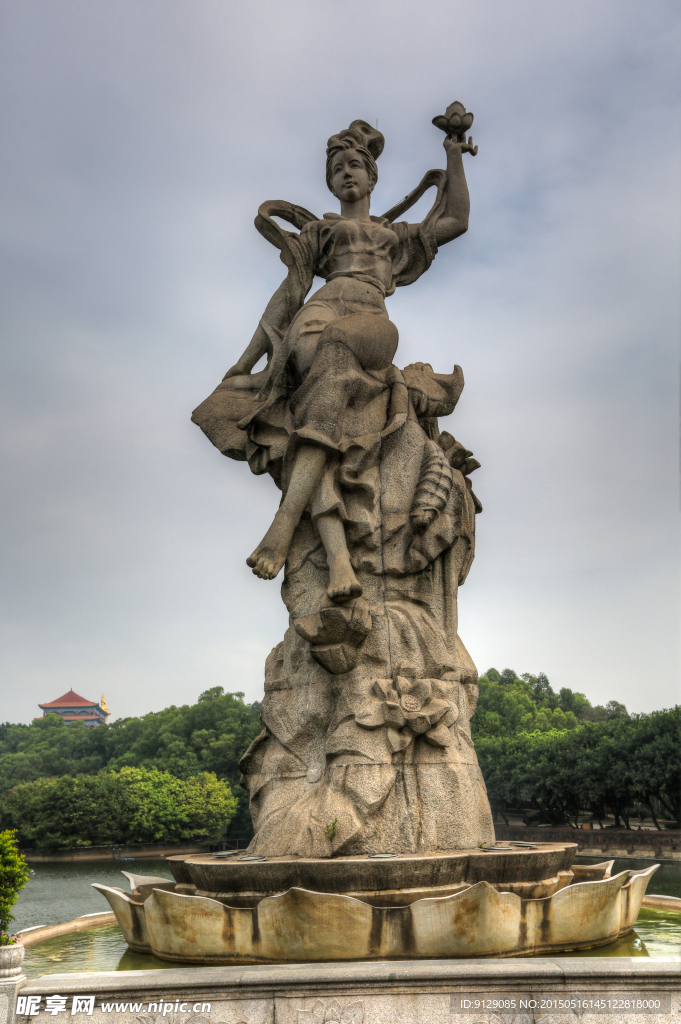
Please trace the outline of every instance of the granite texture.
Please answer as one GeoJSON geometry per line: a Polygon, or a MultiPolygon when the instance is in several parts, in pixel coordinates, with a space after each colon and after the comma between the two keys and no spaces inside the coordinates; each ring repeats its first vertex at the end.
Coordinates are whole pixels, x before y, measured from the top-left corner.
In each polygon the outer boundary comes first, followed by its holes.
{"type": "Polygon", "coordinates": [[[418,959],[457,957],[517,956],[603,945],[632,930],[649,880],[657,865],[642,872],[625,871],[613,877],[565,886],[544,899],[524,899],[511,892],[500,892],[484,880],[451,895],[416,899],[395,905],[381,905],[346,895],[292,888],[282,895],[263,897],[249,906],[235,906],[220,900],[155,889],[147,898],[102,885],[94,885],[108,901],[131,948],[153,953],[161,959],[201,963],[297,963],[307,961],[418,959]]]}
{"type": "Polygon", "coordinates": [[[327,183],[341,210],[319,217],[289,202],[267,202],[260,207],[255,227],[279,252],[289,272],[266,307],[251,342],[217,388],[193,413],[193,419],[222,453],[273,479],[283,496],[269,531],[247,560],[256,575],[270,581],[284,568],[282,595],[290,616],[290,628],[266,661],[261,733],[242,759],[243,783],[249,791],[255,834],[250,850],[258,854],[324,858],[361,853],[456,850],[495,840],[492,818],[469,729],[477,698],[477,672],[457,631],[457,595],[474,558],[475,516],[482,508],[471,489],[470,475],[479,465],[467,448],[439,428],[438,418],[452,414],[465,384],[460,366],[442,375],[421,361],[402,368],[395,362],[399,336],[384,302],[398,286],[410,285],[428,270],[440,247],[468,230],[469,200],[462,156],[478,152],[466,134],[474,116],[458,102],[433,121],[445,133],[446,169],[429,171],[417,188],[398,205],[377,218],[368,212],[384,136],[360,119],[327,141],[327,183]],[[398,219],[432,186],[437,189],[431,210],[420,225],[398,219]],[[307,298],[316,275],[326,282],[307,298]],[[262,355],[268,359],[265,369],[252,373],[262,355]]]}
{"type": "Polygon", "coordinates": [[[681,988],[678,964],[638,958],[562,959],[558,961],[537,958],[521,960],[437,961],[208,968],[54,975],[30,981],[20,994],[40,997],[39,1024],[55,1019],[45,1012],[45,997],[59,994],[68,1000],[69,1018],[76,1024],[138,1024],[191,1024],[374,1024],[537,1024],[541,1021],[556,1024],[676,1024],[680,1020],[681,988]],[[587,996],[605,999],[647,998],[660,1000],[663,1008],[653,1014],[550,1012],[520,1009],[520,1001],[569,1000],[587,996]],[[516,1009],[493,1008],[460,1011],[462,1000],[515,1001],[516,1009]],[[92,1014],[69,1014],[73,994],[96,997],[92,1014]]]}
{"type": "MultiPolygon", "coordinates": [[[[259,896],[282,894],[293,886],[317,891],[353,895],[378,903],[392,893],[400,903],[411,902],[413,893],[421,897],[447,895],[484,880],[500,891],[510,891],[527,898],[542,898],[572,881],[572,863],[577,847],[574,843],[559,844],[538,844],[537,848],[490,852],[475,849],[436,854],[404,854],[392,857],[335,857],[331,859],[297,858],[268,858],[262,861],[204,856],[192,856],[169,864],[178,882],[190,881],[199,895],[214,896],[229,902],[242,893],[259,896]]],[[[150,887],[143,886],[144,895],[149,895],[150,887]]]]}
{"type": "Polygon", "coordinates": [[[0,947],[0,1024],[15,1024],[15,1010],[17,994],[26,980],[26,976],[22,973],[22,966],[24,958],[24,948],[20,943],[0,947]]]}

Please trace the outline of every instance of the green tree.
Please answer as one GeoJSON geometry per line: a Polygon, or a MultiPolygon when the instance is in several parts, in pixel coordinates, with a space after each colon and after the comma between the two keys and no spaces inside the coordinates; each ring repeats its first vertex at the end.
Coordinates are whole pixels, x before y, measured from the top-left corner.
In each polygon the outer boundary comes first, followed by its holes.
{"type": "Polygon", "coordinates": [[[235,813],[237,802],[227,782],[218,780],[214,773],[204,772],[182,779],[156,769],[126,767],[118,771],[103,771],[93,776],[84,775],[40,779],[17,785],[0,800],[0,821],[16,829],[20,842],[34,844],[38,849],[47,850],[114,843],[147,843],[189,840],[215,841],[222,833],[235,813]]]}
{"type": "MultiPolygon", "coordinates": [[[[646,804],[655,820],[654,802],[658,800],[671,819],[678,820],[681,813],[681,764],[678,754],[681,744],[681,706],[647,715],[618,715],[608,720],[578,722],[573,714],[572,728],[543,728],[511,734],[482,735],[476,739],[476,748],[493,810],[502,815],[507,807],[533,808],[554,824],[567,820],[576,826],[581,811],[587,808],[599,814],[607,807],[615,814],[615,822],[629,827],[630,808],[640,802],[646,804]]],[[[535,723],[551,723],[556,715],[565,720],[573,713],[543,708],[536,716],[535,723]]]]}
{"type": "Polygon", "coordinates": [[[239,758],[260,731],[259,704],[245,704],[242,693],[228,694],[219,686],[203,692],[196,704],[169,708],[140,717],[119,720],[108,726],[88,730],[80,721],[68,726],[58,715],[49,715],[28,725],[0,725],[0,794],[20,783],[47,777],[95,775],[104,768],[116,769],[124,767],[157,768],[183,779],[207,771],[228,782],[239,805],[231,822],[231,834],[246,839],[253,834],[247,793],[240,786],[239,758]]]}
{"type": "Polygon", "coordinates": [[[19,783],[46,776],[57,776],[96,772],[105,766],[107,760],[106,727],[98,729],[88,729],[81,721],[68,725],[59,715],[52,714],[36,720],[29,725],[0,725],[0,793],[19,783]]]}
{"type": "Polygon", "coordinates": [[[557,698],[546,676],[543,672],[535,676],[528,673],[523,674],[522,679],[527,682],[531,689],[535,703],[541,707],[546,706],[552,709],[557,705],[557,698]]]}
{"type": "Polygon", "coordinates": [[[109,768],[128,766],[161,768],[180,778],[186,778],[202,771],[214,772],[217,777],[228,781],[238,801],[238,806],[231,824],[232,834],[246,838],[253,834],[247,792],[240,787],[239,759],[261,730],[259,704],[245,705],[242,693],[226,694],[221,686],[203,692],[195,705],[175,706],[137,718],[115,721],[109,729],[109,768]]]}
{"type": "Polygon", "coordinates": [[[520,730],[531,730],[534,726],[536,710],[528,684],[516,677],[513,682],[504,681],[495,670],[491,670],[480,678],[478,702],[475,714],[472,721],[473,738],[485,735],[511,735],[520,730]],[[493,674],[500,678],[493,678],[493,674]]]}
{"type": "Polygon", "coordinates": [[[567,819],[572,800],[571,786],[562,742],[567,733],[537,731],[513,736],[483,738],[476,743],[481,769],[486,782],[491,805],[494,811],[502,814],[506,807],[530,807],[542,812],[549,823],[560,824],[567,819]]]}
{"type": "Polygon", "coordinates": [[[678,754],[681,747],[681,706],[669,710],[653,712],[649,715],[633,716],[628,725],[618,718],[611,722],[610,728],[621,730],[626,738],[633,789],[636,795],[648,808],[657,825],[653,801],[658,800],[669,820],[681,821],[681,759],[678,754]]]}
{"type": "Polygon", "coordinates": [[[619,702],[612,700],[605,705],[606,716],[608,720],[628,717],[628,712],[625,706],[619,702]]]}
{"type": "Polygon", "coordinates": [[[513,669],[507,668],[500,673],[492,667],[480,678],[478,707],[472,725],[474,737],[502,735],[515,735],[521,732],[543,732],[568,730],[585,721],[609,721],[615,718],[629,718],[626,706],[616,701],[610,701],[605,707],[599,706],[594,708],[584,694],[563,686],[557,695],[544,672],[537,675],[526,673],[519,677],[513,669]]]}
{"type": "Polygon", "coordinates": [[[10,922],[16,918],[11,912],[19,894],[24,887],[29,877],[28,867],[25,859],[18,851],[15,833],[10,830],[0,831],[0,946],[12,944],[12,940],[8,931],[10,922]]]}

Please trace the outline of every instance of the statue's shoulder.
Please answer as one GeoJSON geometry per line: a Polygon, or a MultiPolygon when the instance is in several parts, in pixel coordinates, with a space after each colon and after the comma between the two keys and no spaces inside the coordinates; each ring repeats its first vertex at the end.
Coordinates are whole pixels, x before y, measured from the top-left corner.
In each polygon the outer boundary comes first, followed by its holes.
{"type": "Polygon", "coordinates": [[[276,217],[287,222],[303,234],[304,230],[308,237],[318,229],[319,219],[310,211],[289,202],[280,200],[272,200],[260,205],[255,221],[256,228],[267,240],[280,249],[287,244],[287,240],[292,237],[296,237],[295,233],[284,230],[273,218],[276,217]]]}

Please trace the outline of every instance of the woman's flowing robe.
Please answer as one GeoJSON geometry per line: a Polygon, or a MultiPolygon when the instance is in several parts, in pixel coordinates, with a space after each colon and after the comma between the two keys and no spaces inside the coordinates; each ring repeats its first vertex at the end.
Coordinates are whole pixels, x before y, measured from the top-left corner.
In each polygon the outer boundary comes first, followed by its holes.
{"type": "MultiPolygon", "coordinates": [[[[442,456],[436,417],[452,412],[464,381],[394,366],[367,372],[346,345],[327,345],[316,355],[305,381],[295,369],[293,328],[324,254],[320,240],[332,216],[320,220],[290,204],[274,203],[261,206],[256,226],[280,251],[289,272],[260,321],[272,344],[272,356],[264,374],[225,380],[192,416],[225,455],[247,461],[254,474],[269,473],[285,492],[296,447],[303,442],[323,445],[329,454],[322,479],[297,529],[286,562],[282,595],[290,614],[290,628],[267,660],[261,733],[243,757],[242,768],[256,831],[251,850],[271,855],[325,856],[350,853],[465,848],[494,837],[491,815],[471,738],[469,721],[477,696],[477,672],[457,634],[457,591],[473,560],[475,501],[466,478],[442,456]],[[343,521],[352,564],[364,596],[339,608],[327,598],[328,567],[314,519],[333,510],[343,521]],[[434,462],[446,476],[446,501],[425,533],[414,533],[409,516],[425,469],[434,462]],[[341,414],[333,425],[319,420],[316,410],[329,387],[340,400],[341,414]],[[301,229],[300,235],[282,230],[271,217],[283,216],[301,229]]],[[[430,265],[437,250],[433,226],[444,199],[441,186],[434,209],[415,235],[407,224],[395,224],[390,283],[384,292],[415,281],[430,265]]],[[[371,218],[376,225],[390,224],[385,218],[371,218]]]]}

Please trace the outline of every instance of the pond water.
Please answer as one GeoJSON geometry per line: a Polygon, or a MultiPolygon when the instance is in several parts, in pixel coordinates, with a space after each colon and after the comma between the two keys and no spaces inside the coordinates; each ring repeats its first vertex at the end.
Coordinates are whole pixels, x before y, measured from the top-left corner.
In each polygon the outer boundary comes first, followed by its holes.
{"type": "MultiPolygon", "coordinates": [[[[647,895],[665,895],[681,898],[681,861],[658,861],[647,859],[622,858],[615,860],[612,870],[613,875],[625,870],[644,870],[656,862],[660,865],[648,884],[647,895]]],[[[587,864],[600,863],[611,858],[601,856],[595,857],[577,856],[574,862],[578,864],[587,864]]]]}
{"type": "Polygon", "coordinates": [[[41,864],[33,865],[34,874],[20,895],[14,909],[16,920],[11,924],[12,931],[18,931],[35,926],[60,924],[88,914],[111,910],[104,897],[91,887],[92,881],[129,890],[127,879],[121,874],[121,868],[137,874],[173,878],[164,859],[152,860],[41,864]]]}
{"type": "MultiPolygon", "coordinates": [[[[15,908],[17,920],[13,925],[17,930],[43,924],[57,924],[85,914],[109,910],[107,903],[90,885],[91,880],[128,889],[127,882],[120,873],[121,868],[143,874],[171,878],[167,865],[162,861],[102,862],[79,864],[39,865],[15,908]]],[[[191,965],[175,964],[159,960],[153,956],[129,951],[117,925],[106,925],[58,937],[25,950],[24,972],[31,978],[46,974],[88,971],[162,969],[191,965]]],[[[569,953],[552,954],[552,956],[637,956],[681,958],[681,915],[642,907],[634,932],[606,946],[569,953]]],[[[648,886],[648,894],[681,896],[681,862],[663,862],[648,886]]],[[[617,860],[612,871],[647,868],[653,862],[646,860],[617,860]]],[[[605,859],[580,857],[578,863],[592,863],[605,859]]]]}

